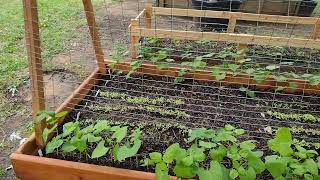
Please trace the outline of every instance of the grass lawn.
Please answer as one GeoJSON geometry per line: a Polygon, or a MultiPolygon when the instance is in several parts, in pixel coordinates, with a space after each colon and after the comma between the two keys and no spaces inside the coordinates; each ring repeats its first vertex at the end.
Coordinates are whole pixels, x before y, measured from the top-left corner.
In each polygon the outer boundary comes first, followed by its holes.
{"type": "MultiPolygon", "coordinates": [[[[6,93],[11,90],[15,90],[23,82],[28,79],[28,64],[25,47],[24,32],[24,24],[22,4],[22,0],[1,0],[0,5],[0,112],[2,116],[7,113],[10,114],[10,105],[8,106],[10,100],[5,97],[6,93]]],[[[40,23],[42,48],[42,56],[44,61],[48,61],[55,55],[65,51],[67,46],[73,39],[81,40],[81,35],[76,29],[87,24],[86,23],[85,16],[83,16],[83,10],[82,1],[76,0],[38,0],[38,6],[40,23]]],[[[95,0],[94,3],[105,2],[104,0],[95,0]]]]}
{"type": "Polygon", "coordinates": [[[318,1],[318,3],[315,9],[314,8],[313,16],[320,16],[320,0],[315,0],[317,3],[318,1]]]}

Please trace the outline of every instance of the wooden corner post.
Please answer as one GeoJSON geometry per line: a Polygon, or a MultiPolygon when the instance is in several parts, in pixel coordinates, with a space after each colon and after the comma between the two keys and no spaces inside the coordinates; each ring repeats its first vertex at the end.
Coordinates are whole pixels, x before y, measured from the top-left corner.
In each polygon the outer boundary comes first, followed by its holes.
{"type": "Polygon", "coordinates": [[[136,29],[140,28],[139,27],[139,20],[135,19],[131,19],[130,30],[131,42],[130,49],[131,53],[131,57],[134,59],[137,58],[138,54],[138,50],[137,46],[139,42],[139,35],[138,37],[135,33],[136,29]]]}
{"type": "Polygon", "coordinates": [[[94,14],[93,7],[91,0],[82,0],[83,2],[84,9],[86,16],[87,22],[89,29],[91,37],[95,52],[97,64],[101,73],[105,74],[106,73],[106,69],[104,60],[104,56],[103,49],[102,49],[100,37],[97,26],[96,25],[94,14]]]}
{"type": "Polygon", "coordinates": [[[43,130],[47,124],[43,121],[37,123],[37,115],[36,117],[37,112],[45,109],[44,89],[43,74],[42,68],[41,49],[40,44],[39,25],[37,5],[37,0],[23,0],[25,30],[26,44],[28,56],[29,66],[29,74],[31,81],[32,105],[32,109],[33,121],[35,129],[36,143],[41,148],[45,145],[42,135],[43,130]]]}
{"type": "Polygon", "coordinates": [[[147,28],[151,29],[152,25],[152,20],[153,12],[152,5],[151,3],[147,3],[145,8],[145,12],[146,28],[147,28]]]}
{"type": "Polygon", "coordinates": [[[315,24],[313,32],[312,39],[316,39],[320,38],[320,18],[318,18],[316,23],[315,24]]]}

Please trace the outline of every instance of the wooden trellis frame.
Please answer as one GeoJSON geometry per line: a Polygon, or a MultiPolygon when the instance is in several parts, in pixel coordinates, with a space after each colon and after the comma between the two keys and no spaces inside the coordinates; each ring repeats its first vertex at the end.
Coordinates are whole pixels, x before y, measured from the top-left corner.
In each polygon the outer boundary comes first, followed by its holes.
{"type": "MultiPolygon", "coordinates": [[[[100,166],[47,158],[36,156],[39,149],[43,148],[45,144],[42,138],[42,131],[46,124],[38,124],[35,129],[35,133],[14,153],[10,156],[16,175],[23,180],[53,180],[57,179],[62,180],[78,179],[87,180],[95,180],[106,179],[110,180],[127,179],[132,180],[155,179],[155,174],[151,173],[100,166]]],[[[28,51],[32,93],[32,108],[34,119],[36,123],[35,113],[45,109],[43,78],[40,44],[39,28],[37,10],[37,0],[23,0],[25,21],[27,47],[28,51]]],[[[56,112],[67,111],[72,111],[77,104],[85,97],[93,86],[99,83],[99,80],[106,71],[106,65],[112,61],[104,59],[102,48],[94,17],[93,8],[90,0],[83,0],[84,7],[94,49],[97,62],[97,67],[85,81],[67,98],[63,104],[56,109],[56,112]]],[[[133,19],[130,27],[132,39],[131,50],[136,51],[135,46],[139,41],[142,36],[141,31],[144,31],[144,36],[153,36],[151,19],[153,15],[168,14],[168,10],[161,8],[153,8],[149,4],[140,14],[136,19],[133,19]],[[146,18],[146,28],[139,27],[139,19],[144,14],[146,18]]],[[[302,46],[303,43],[307,43],[309,47],[319,48],[319,36],[320,26],[319,22],[311,18],[299,18],[294,20],[290,19],[280,18],[283,23],[315,23],[315,28],[313,38],[307,42],[318,43],[312,45],[308,44],[305,39],[297,39],[289,43],[296,47],[302,46]]],[[[166,70],[158,70],[154,65],[144,64],[136,72],[157,75],[177,76],[178,67],[172,67],[166,70]]],[[[238,35],[231,33],[226,33],[226,35],[210,34],[206,35],[214,40],[227,41],[231,38],[244,38],[246,43],[252,43],[252,36],[248,35],[238,35]]],[[[251,78],[244,75],[234,76],[228,74],[226,80],[228,83],[247,84],[253,83],[251,78]]],[[[290,80],[290,81],[299,83],[299,90],[312,93],[316,92],[319,93],[319,86],[308,86],[305,81],[297,80],[290,80]]],[[[201,80],[212,80],[211,72],[202,71],[197,71],[187,76],[201,80]]],[[[273,39],[269,41],[262,37],[257,37],[256,43],[270,43],[281,44],[280,39],[273,39]]],[[[118,63],[115,68],[122,70],[126,72],[130,70],[130,62],[118,63]]],[[[243,17],[233,13],[229,17],[235,19],[230,21],[230,27],[243,17]]],[[[220,17],[225,17],[224,11],[217,13],[208,11],[205,17],[211,14],[220,17]]],[[[200,37],[197,33],[190,35],[177,37],[184,38],[195,39],[200,37]]],[[[272,86],[273,81],[268,79],[265,83],[260,85],[262,88],[272,86]]],[[[202,11],[192,10],[192,15],[196,17],[203,16],[202,11]]],[[[173,36],[168,32],[163,30],[161,37],[169,37],[173,36]]],[[[190,11],[184,12],[178,8],[176,14],[184,15],[190,11]]],[[[264,16],[264,22],[268,22],[274,16],[264,16]]],[[[252,15],[247,17],[254,19],[258,17],[252,15]]],[[[63,119],[60,119],[59,123],[63,123],[63,119]]],[[[170,9],[170,15],[174,12],[170,9]]],[[[177,179],[174,176],[169,179],[177,179]]],[[[158,36],[159,30],[156,31],[158,36]]],[[[207,38],[202,36],[201,38],[207,38]]]]}
{"type": "MultiPolygon", "coordinates": [[[[130,34],[132,38],[152,37],[167,38],[172,38],[184,40],[198,40],[205,39],[215,41],[235,43],[246,44],[268,45],[279,46],[284,46],[320,49],[320,18],[310,17],[281,16],[277,15],[256,14],[248,13],[221,11],[202,10],[188,9],[170,8],[154,7],[150,8],[146,7],[135,19],[132,19],[130,27],[130,34]],[[227,33],[207,32],[185,31],[175,30],[167,30],[158,28],[156,29],[151,28],[150,25],[143,27],[139,27],[139,21],[141,18],[145,18],[146,24],[152,24],[152,16],[160,16],[158,15],[166,16],[195,17],[228,19],[229,21],[227,33]],[[302,38],[267,36],[244,34],[238,34],[234,33],[235,27],[238,20],[249,21],[264,22],[288,24],[313,25],[315,30],[310,34],[310,38],[302,38]]],[[[133,55],[137,54],[137,48],[132,47],[133,55]]],[[[137,46],[133,42],[132,45],[137,46]]],[[[137,40],[133,41],[137,43],[137,40]]]]}

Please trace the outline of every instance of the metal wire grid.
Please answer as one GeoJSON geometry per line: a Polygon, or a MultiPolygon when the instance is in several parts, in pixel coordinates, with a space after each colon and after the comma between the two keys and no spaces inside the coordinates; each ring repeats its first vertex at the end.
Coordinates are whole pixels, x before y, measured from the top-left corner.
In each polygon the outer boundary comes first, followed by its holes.
{"type": "MultiPolygon", "coordinates": [[[[109,71],[109,75],[101,76],[100,85],[95,85],[84,101],[76,106],[73,114],[77,114],[74,119],[108,118],[115,120],[133,122],[159,122],[179,124],[183,124],[189,127],[205,127],[212,128],[221,127],[227,123],[233,124],[248,131],[248,138],[254,138],[261,141],[265,145],[265,140],[273,136],[264,129],[269,126],[274,130],[282,126],[291,127],[302,127],[316,130],[320,128],[318,123],[306,123],[280,120],[265,114],[268,109],[286,113],[311,114],[320,117],[319,99],[318,95],[280,93],[270,90],[264,91],[252,88],[258,96],[253,98],[239,91],[239,85],[225,85],[220,82],[205,82],[198,80],[186,78],[184,82],[176,84],[173,77],[165,76],[157,77],[145,74],[126,79],[124,74],[119,74],[109,71]],[[177,107],[173,106],[139,104],[138,106],[148,106],[158,109],[177,110],[187,113],[191,117],[185,118],[167,117],[156,113],[133,111],[126,111],[122,112],[116,111],[108,113],[89,109],[90,105],[98,105],[104,107],[116,104],[133,106],[124,100],[101,97],[100,92],[105,90],[122,93],[137,97],[147,97],[151,98],[162,97],[182,100],[187,103],[177,107]]],[[[68,52],[49,60],[45,60],[45,65],[53,67],[44,79],[46,103],[47,108],[54,109],[75,89],[92,70],[95,66],[94,58],[95,56],[88,28],[79,28],[78,31],[86,41],[71,45],[67,41],[68,52]],[[77,71],[84,72],[83,77],[77,78],[68,77],[77,71]],[[65,92],[62,97],[61,92],[65,92]],[[75,64],[80,66],[71,66],[75,64]]],[[[95,12],[105,58],[112,58],[112,49],[118,42],[129,49],[130,39],[128,26],[131,19],[136,17],[145,7],[146,2],[135,0],[128,0],[111,5],[105,1],[95,12]]],[[[286,51],[303,51],[305,56],[293,57],[282,57],[285,55],[270,56],[249,50],[256,48],[264,50],[267,46],[258,46],[254,45],[249,47],[247,58],[255,59],[254,64],[266,65],[265,60],[281,63],[285,61],[300,63],[299,65],[290,65],[291,68],[302,68],[306,72],[314,72],[319,70],[317,55],[320,51],[286,47],[286,51]]],[[[236,33],[245,32],[258,35],[261,29],[270,28],[269,36],[277,36],[281,32],[289,37],[310,37],[313,28],[290,25],[277,26],[275,22],[271,27],[269,23],[249,23],[239,22],[235,28],[240,30],[236,33]]],[[[172,17],[161,17],[153,19],[153,28],[191,30],[202,31],[201,24],[211,25],[215,24],[191,19],[172,17]]],[[[196,54],[188,58],[193,59],[199,54],[205,54],[215,51],[219,53],[219,49],[205,49],[196,46],[190,52],[196,54]]],[[[312,142],[320,142],[320,138],[303,133],[299,133],[294,136],[312,142]]],[[[155,46],[142,39],[139,45],[151,48],[155,51],[168,48],[168,46],[155,46]]],[[[178,54],[185,51],[183,47],[177,47],[173,46],[172,49],[178,54]]],[[[223,49],[230,43],[212,42],[223,49]]],[[[235,62],[229,58],[216,60],[222,62],[235,62]]],[[[141,27],[145,24],[144,19],[140,19],[141,27]]],[[[129,58],[128,50],[123,57],[129,58]]],[[[195,43],[190,40],[185,43],[195,43]]],[[[180,56],[172,54],[173,58],[180,56]]],[[[170,65],[180,65],[174,63],[170,65]]],[[[244,87],[253,87],[248,85],[244,87]]]]}

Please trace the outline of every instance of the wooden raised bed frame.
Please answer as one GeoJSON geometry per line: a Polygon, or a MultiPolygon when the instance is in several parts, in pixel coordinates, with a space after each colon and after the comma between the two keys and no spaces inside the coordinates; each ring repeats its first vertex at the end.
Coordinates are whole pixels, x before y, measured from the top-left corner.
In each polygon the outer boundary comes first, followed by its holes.
{"type": "MultiPolygon", "coordinates": [[[[42,157],[37,156],[38,150],[43,148],[45,144],[42,138],[42,132],[46,124],[35,124],[35,131],[27,141],[14,153],[10,157],[16,176],[22,180],[82,180],[101,180],[105,179],[112,180],[126,179],[130,180],[155,179],[155,174],[146,172],[122,169],[81,163],[42,157]]],[[[41,55],[38,17],[36,0],[23,0],[25,21],[27,47],[29,60],[29,69],[31,81],[32,93],[32,109],[34,123],[36,119],[35,113],[45,109],[43,79],[41,55]]],[[[66,111],[71,112],[78,103],[85,98],[90,89],[99,82],[99,78],[106,73],[106,66],[110,61],[104,59],[99,36],[94,19],[93,8],[90,0],[83,0],[84,7],[89,28],[96,55],[97,67],[90,75],[56,110],[56,112],[66,111]]],[[[157,70],[154,65],[144,64],[136,71],[139,73],[158,75],[165,75],[175,77],[179,67],[172,67],[166,70],[157,70]]],[[[255,83],[251,78],[245,75],[232,76],[229,72],[224,83],[245,84],[255,83]]],[[[200,80],[214,80],[209,71],[197,71],[186,76],[200,80]]],[[[144,14],[150,19],[146,22],[147,30],[137,29],[145,31],[145,35],[152,36],[151,29],[152,6],[147,6],[145,10],[139,15],[144,14]]],[[[289,80],[299,83],[299,89],[305,92],[309,91],[313,93],[318,91],[319,87],[310,87],[304,81],[298,80],[289,80]]],[[[131,32],[133,36],[132,50],[134,50],[134,45],[139,39],[135,26],[139,20],[133,19],[131,26],[131,32]]],[[[126,72],[131,69],[130,62],[117,64],[116,68],[126,72]]],[[[268,80],[262,84],[256,86],[260,88],[268,88],[274,85],[272,80],[268,80]]],[[[308,18],[298,22],[308,23],[317,23],[313,20],[308,18]]],[[[309,40],[318,44],[311,46],[319,48],[319,40],[309,40]]],[[[234,34],[220,35],[229,38],[235,36],[234,34]]],[[[315,31],[318,38],[319,26],[316,26],[315,31]]],[[[214,37],[219,34],[213,34],[208,37],[214,37]]],[[[63,119],[60,119],[59,124],[63,124],[63,119]]],[[[196,17],[199,11],[194,11],[196,17]]],[[[303,39],[297,42],[306,42],[303,39]]],[[[175,177],[170,177],[170,179],[178,179],[175,177]]],[[[167,37],[166,32],[162,37],[167,37]]],[[[201,36],[194,34],[198,38],[201,36]]],[[[191,35],[186,37],[192,38],[191,35]]],[[[162,12],[167,10],[163,9],[162,12]]],[[[292,43],[297,45],[298,43],[292,43]]]]}

